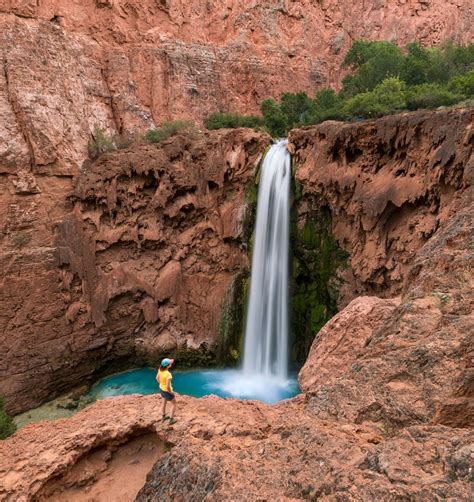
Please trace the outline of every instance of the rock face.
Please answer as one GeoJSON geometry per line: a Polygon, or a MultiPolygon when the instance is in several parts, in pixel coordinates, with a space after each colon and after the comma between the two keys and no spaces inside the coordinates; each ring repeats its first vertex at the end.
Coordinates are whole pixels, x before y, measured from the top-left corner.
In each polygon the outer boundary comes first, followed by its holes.
{"type": "Polygon", "coordinates": [[[340,305],[344,306],[357,295],[395,296],[402,291],[417,252],[453,214],[453,206],[459,193],[471,185],[473,164],[472,153],[474,112],[472,108],[458,111],[421,112],[390,116],[375,121],[347,124],[328,122],[317,126],[291,131],[290,136],[290,147],[294,153],[293,160],[302,195],[298,216],[303,223],[315,208],[326,207],[331,213],[333,234],[342,248],[350,254],[350,267],[345,274],[346,285],[341,288],[340,305]]]}
{"type": "MultiPolygon", "coordinates": [[[[213,397],[198,399],[180,397],[180,415],[176,425],[168,426],[161,421],[158,396],[130,396],[102,400],[69,419],[26,426],[9,439],[0,443],[0,495],[4,501],[52,500],[46,496],[53,493],[60,500],[74,489],[86,496],[107,479],[107,465],[103,469],[103,476],[94,469],[83,470],[83,479],[73,477],[78,465],[91,465],[97,452],[107,451],[119,457],[131,439],[148,434],[150,444],[165,443],[168,448],[148,474],[146,483],[137,496],[136,501],[199,501],[208,498],[215,500],[332,500],[343,497],[358,500],[433,500],[437,498],[470,501],[472,432],[439,425],[410,426],[392,438],[373,423],[343,425],[318,418],[307,407],[303,396],[275,406],[213,397]]],[[[97,500],[109,500],[106,496],[97,500]]]]}
{"type": "Polygon", "coordinates": [[[23,174],[2,178],[2,236],[0,258],[2,273],[0,364],[0,394],[5,395],[8,409],[14,413],[30,408],[53,396],[81,383],[109,363],[150,361],[171,348],[196,349],[208,348],[216,343],[222,301],[234,275],[249,264],[242,228],[246,214],[245,190],[253,181],[258,163],[269,140],[266,135],[243,131],[224,131],[192,137],[178,136],[157,146],[145,145],[105,155],[75,178],[73,186],[68,176],[23,174]]]}
{"type": "Polygon", "coordinates": [[[441,112],[390,117],[375,122],[339,127],[336,123],[294,132],[292,138],[298,170],[297,178],[302,181],[305,204],[327,205],[331,211],[334,235],[349,253],[353,283],[363,284],[362,289],[388,296],[401,293],[401,298],[387,300],[371,297],[358,297],[328,323],[317,336],[308,359],[300,374],[300,387],[309,397],[308,406],[321,417],[337,416],[339,420],[359,423],[368,420],[380,420],[389,431],[412,424],[434,422],[466,428],[474,423],[473,338],[472,279],[469,272],[472,262],[474,209],[472,181],[474,173],[472,125],[474,114],[473,110],[460,112],[441,112]]]}
{"type": "Polygon", "coordinates": [[[277,97],[284,91],[305,91],[312,94],[322,86],[341,83],[341,62],[352,41],[363,38],[393,40],[402,44],[417,39],[430,46],[448,39],[463,42],[472,41],[474,17],[470,0],[393,0],[364,3],[303,0],[293,1],[273,0],[264,2],[176,0],[89,0],[82,2],[66,2],[58,0],[1,0],[0,5],[0,40],[2,67],[0,74],[0,167],[2,171],[32,166],[39,172],[69,173],[77,171],[86,157],[88,137],[95,125],[115,134],[143,130],[169,119],[190,118],[199,121],[212,111],[256,112],[264,98],[277,97]]]}
{"type": "MultiPolygon", "coordinates": [[[[398,145],[408,151],[406,169],[414,187],[424,186],[422,202],[410,216],[424,225],[425,200],[431,201],[436,224],[432,232],[423,239],[411,236],[405,218],[399,222],[399,244],[400,281],[385,284],[384,294],[395,298],[364,296],[354,300],[324,327],[315,339],[309,358],[299,377],[302,395],[273,406],[214,397],[196,399],[180,396],[179,421],[172,427],[161,422],[158,396],[127,396],[100,401],[69,419],[28,425],[0,445],[0,495],[9,502],[63,496],[71,490],[95,491],[102,484],[113,461],[84,478],[78,478],[79,464],[91,462],[95,450],[120,457],[126,446],[136,435],[153,434],[152,444],[166,443],[170,450],[159,457],[135,499],[140,501],[183,500],[315,500],[471,500],[474,409],[472,274],[474,207],[471,120],[468,111],[423,113],[349,126],[368,136],[358,144],[377,145],[378,134],[392,124],[391,130],[404,131],[398,145]],[[429,150],[425,160],[411,155],[402,123],[421,120],[418,145],[434,144],[438,153],[429,150]],[[444,118],[438,136],[429,139],[429,121],[444,118]],[[411,258],[405,263],[404,252],[411,258]]],[[[351,242],[351,233],[341,234],[338,209],[344,207],[356,233],[367,208],[387,206],[387,193],[382,191],[382,206],[373,206],[370,201],[377,198],[364,173],[365,166],[379,165],[385,180],[390,200],[403,204],[402,192],[396,189],[400,175],[391,176],[395,161],[379,147],[379,156],[368,156],[366,165],[358,155],[360,177],[353,177],[351,162],[336,167],[320,164],[330,150],[322,135],[334,131],[332,123],[292,134],[292,147],[300,165],[296,173],[303,184],[302,198],[310,212],[312,206],[327,205],[332,213],[334,231],[344,245],[351,242]],[[347,188],[337,205],[334,190],[347,188]],[[319,177],[327,184],[327,193],[319,187],[319,177]],[[351,175],[346,186],[342,181],[344,171],[351,175]],[[326,176],[337,176],[331,183],[326,176]]],[[[111,207],[110,214],[120,215],[121,199],[140,210],[135,190],[123,190],[124,181],[147,179],[144,171],[135,167],[132,177],[109,162],[128,152],[102,160],[78,180],[73,198],[77,225],[88,237],[62,254],[72,268],[88,262],[76,250],[87,249],[98,229],[106,236],[112,235],[108,218],[87,216],[91,210],[111,207]]],[[[384,227],[365,227],[367,238],[384,227]]],[[[337,152],[352,150],[341,142],[337,152]]],[[[356,279],[362,272],[353,264],[353,274],[356,279]]],[[[340,135],[352,138],[350,133],[342,126],[340,135]]],[[[373,286],[360,280],[368,292],[373,286]]],[[[253,134],[256,143],[266,139],[253,134]]],[[[359,256],[369,261],[371,252],[359,256]]],[[[59,240],[68,232],[58,232],[59,240]]]]}

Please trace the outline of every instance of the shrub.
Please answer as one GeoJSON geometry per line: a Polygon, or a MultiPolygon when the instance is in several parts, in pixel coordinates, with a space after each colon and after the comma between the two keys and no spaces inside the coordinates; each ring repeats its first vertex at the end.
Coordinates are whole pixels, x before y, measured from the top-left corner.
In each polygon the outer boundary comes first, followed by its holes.
{"type": "Polygon", "coordinates": [[[414,110],[422,108],[428,109],[432,108],[436,108],[440,106],[448,106],[458,102],[462,99],[462,96],[450,92],[445,86],[434,83],[426,83],[421,85],[409,87],[406,94],[407,109],[414,110]]]}
{"type": "Polygon", "coordinates": [[[151,129],[145,134],[145,138],[147,142],[152,143],[157,143],[177,134],[182,132],[193,133],[195,132],[195,127],[194,123],[190,121],[180,120],[175,120],[177,121],[165,122],[157,129],[151,129]]]}
{"type": "Polygon", "coordinates": [[[324,88],[316,93],[311,110],[308,114],[305,121],[305,125],[313,124],[317,124],[330,119],[340,120],[344,118],[341,107],[343,100],[336,94],[334,90],[328,88],[324,88]]]}
{"type": "Polygon", "coordinates": [[[13,420],[4,410],[4,400],[2,396],[0,396],[0,439],[4,439],[8,437],[13,434],[16,430],[16,426],[13,420]]]}
{"type": "Polygon", "coordinates": [[[108,135],[100,128],[96,126],[91,134],[88,145],[88,151],[90,159],[94,160],[104,153],[112,151],[116,149],[113,139],[108,135]]]}
{"type": "Polygon", "coordinates": [[[453,92],[464,96],[468,98],[474,97],[474,70],[472,70],[463,75],[459,75],[451,78],[448,83],[448,89],[453,92]]]}
{"type": "Polygon", "coordinates": [[[283,93],[280,102],[280,109],[282,113],[286,118],[286,129],[288,130],[299,126],[305,122],[314,105],[311,99],[303,91],[298,93],[283,93]]]}
{"type": "Polygon", "coordinates": [[[207,129],[212,130],[223,128],[237,128],[241,127],[254,128],[260,128],[263,124],[263,117],[251,115],[242,115],[238,113],[225,113],[217,112],[210,115],[205,119],[204,124],[207,129]]]}
{"type": "Polygon", "coordinates": [[[385,80],[372,91],[358,94],[346,101],[343,108],[345,115],[352,118],[356,117],[369,118],[373,118],[400,111],[406,108],[405,91],[406,87],[404,83],[397,78],[389,78],[385,80]]]}

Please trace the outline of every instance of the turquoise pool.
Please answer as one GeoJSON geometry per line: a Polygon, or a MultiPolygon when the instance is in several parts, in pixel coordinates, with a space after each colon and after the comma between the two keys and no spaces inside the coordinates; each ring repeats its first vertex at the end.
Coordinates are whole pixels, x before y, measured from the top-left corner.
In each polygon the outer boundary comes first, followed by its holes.
{"type": "MultiPolygon", "coordinates": [[[[275,379],[270,377],[260,378],[256,376],[248,378],[239,370],[226,369],[226,370],[173,371],[173,388],[178,393],[196,397],[200,397],[212,394],[222,397],[234,397],[242,399],[255,399],[271,404],[297,395],[299,390],[295,374],[285,381],[275,379]]],[[[109,376],[99,381],[91,388],[89,395],[99,399],[107,397],[128,394],[152,394],[158,392],[158,387],[155,379],[157,371],[151,368],[140,368],[109,376]]]]}

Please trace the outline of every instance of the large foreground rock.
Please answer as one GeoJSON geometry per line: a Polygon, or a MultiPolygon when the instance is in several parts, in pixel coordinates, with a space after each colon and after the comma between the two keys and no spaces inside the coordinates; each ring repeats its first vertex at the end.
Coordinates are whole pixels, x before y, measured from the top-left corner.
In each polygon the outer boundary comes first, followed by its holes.
{"type": "MultiPolygon", "coordinates": [[[[333,500],[337,498],[363,500],[446,499],[469,500],[472,477],[469,467],[473,434],[466,430],[454,430],[444,426],[411,426],[395,437],[387,437],[375,424],[342,425],[320,420],[304,409],[304,396],[276,406],[212,397],[198,399],[180,397],[180,418],[174,426],[164,425],[160,419],[160,399],[157,395],[144,397],[133,396],[108,399],[97,403],[69,419],[26,426],[12,438],[0,443],[0,496],[7,501],[45,500],[45,495],[61,501],[71,488],[69,474],[77,462],[86,460],[95,450],[108,445],[113,457],[132,438],[152,432],[172,450],[163,454],[149,474],[146,484],[137,496],[138,501],[261,500],[333,500]]],[[[85,497],[88,481],[81,486],[85,497]]]]}

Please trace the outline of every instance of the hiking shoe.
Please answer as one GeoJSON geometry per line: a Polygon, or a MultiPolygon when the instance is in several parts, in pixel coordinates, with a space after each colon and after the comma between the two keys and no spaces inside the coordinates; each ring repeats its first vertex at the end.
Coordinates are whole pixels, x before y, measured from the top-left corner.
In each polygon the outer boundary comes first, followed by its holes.
{"type": "Polygon", "coordinates": [[[175,424],[177,421],[176,419],[172,418],[170,418],[169,423],[171,425],[175,424]]]}
{"type": "Polygon", "coordinates": [[[169,419],[170,419],[170,417],[166,415],[163,415],[161,420],[164,422],[165,421],[169,419]]]}

